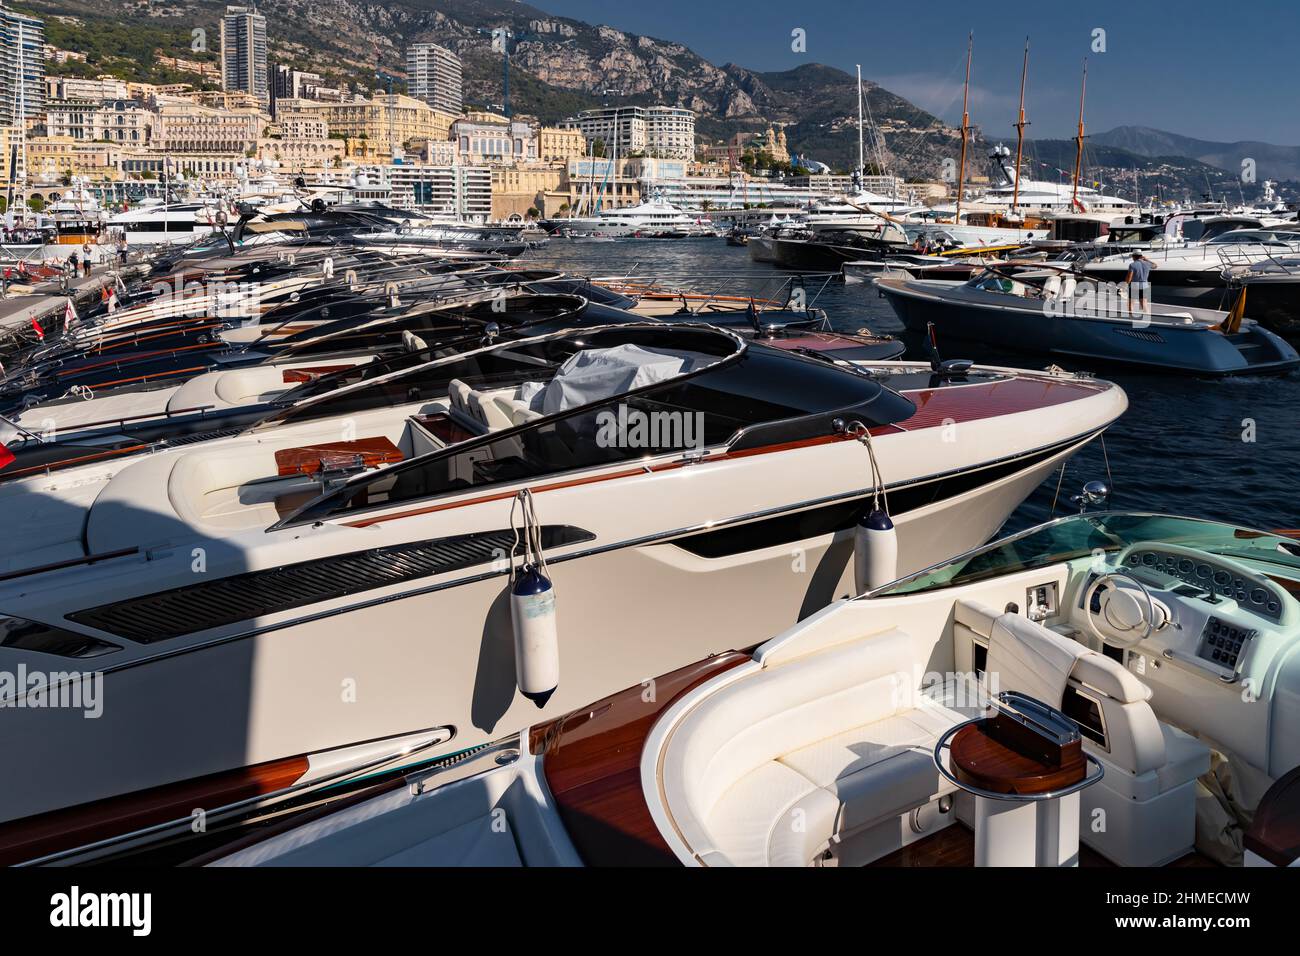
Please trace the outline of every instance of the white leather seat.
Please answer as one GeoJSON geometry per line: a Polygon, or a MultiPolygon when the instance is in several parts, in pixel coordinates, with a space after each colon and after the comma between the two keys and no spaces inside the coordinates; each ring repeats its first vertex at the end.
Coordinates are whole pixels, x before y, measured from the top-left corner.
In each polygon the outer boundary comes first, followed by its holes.
{"type": "Polygon", "coordinates": [[[989,640],[986,677],[997,680],[997,690],[1017,690],[1060,708],[1066,686],[1093,702],[1099,710],[1106,740],[1099,744],[1085,736],[1084,748],[1103,764],[1104,778],[1081,793],[1081,840],[1121,865],[1159,865],[1191,851],[1195,834],[1195,779],[1209,769],[1210,749],[1196,738],[1158,720],[1150,705],[1151,690],[1120,663],[1016,614],[998,614],[975,602],[959,601],[955,610],[955,621],[989,640]]]}
{"type": "Polygon", "coordinates": [[[953,789],[934,767],[931,754],[938,735],[966,716],[914,691],[912,638],[895,630],[792,660],[774,663],[705,697],[676,726],[663,754],[663,785],[666,801],[679,831],[697,857],[709,865],[807,865],[843,836],[888,821],[953,789]]]}
{"type": "Polygon", "coordinates": [[[476,419],[490,431],[496,431],[512,427],[511,417],[498,401],[496,393],[471,390],[468,399],[469,408],[476,419]]]}

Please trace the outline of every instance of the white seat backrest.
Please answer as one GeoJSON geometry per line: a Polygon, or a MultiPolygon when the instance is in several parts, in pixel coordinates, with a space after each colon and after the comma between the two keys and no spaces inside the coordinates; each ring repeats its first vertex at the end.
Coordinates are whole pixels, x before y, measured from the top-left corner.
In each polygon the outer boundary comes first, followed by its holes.
{"type": "Polygon", "coordinates": [[[471,389],[468,384],[459,379],[452,379],[449,384],[449,394],[452,408],[468,415],[472,414],[469,408],[468,400],[471,389]]]}
{"type": "Polygon", "coordinates": [[[1078,657],[1091,652],[1088,648],[1016,613],[1008,612],[997,616],[991,629],[985,676],[990,694],[1009,689],[1023,693],[1059,709],[1069,676],[1078,657]]]}
{"type": "MultiPolygon", "coordinates": [[[[1157,718],[1149,704],[1150,690],[1120,663],[1020,615],[1009,613],[998,616],[993,623],[986,668],[986,680],[990,691],[1018,691],[1060,709],[1067,684],[1095,700],[1101,710],[1110,762],[1137,776],[1164,765],[1166,758],[1164,739],[1157,718]],[[996,676],[996,688],[990,683],[996,676]]],[[[958,619],[976,620],[970,606],[962,610],[959,602],[958,619]]]]}
{"type": "Polygon", "coordinates": [[[1060,294],[1062,282],[1059,275],[1053,274],[1047,278],[1044,284],[1044,293],[1047,298],[1054,298],[1060,294]]]}
{"type": "Polygon", "coordinates": [[[1077,285],[1077,280],[1072,276],[1065,276],[1062,280],[1060,297],[1063,299],[1069,299],[1073,297],[1075,293],[1077,285]]]}
{"type": "Polygon", "coordinates": [[[493,394],[471,390],[468,397],[469,408],[476,419],[486,426],[489,430],[494,431],[512,427],[512,422],[509,414],[497,401],[493,394]]]}
{"type": "Polygon", "coordinates": [[[810,743],[889,716],[910,705],[913,686],[912,640],[905,632],[895,630],[761,671],[718,690],[689,713],[676,728],[664,757],[664,787],[676,817],[683,803],[701,825],[723,794],[737,781],[762,765],[810,743]]]}

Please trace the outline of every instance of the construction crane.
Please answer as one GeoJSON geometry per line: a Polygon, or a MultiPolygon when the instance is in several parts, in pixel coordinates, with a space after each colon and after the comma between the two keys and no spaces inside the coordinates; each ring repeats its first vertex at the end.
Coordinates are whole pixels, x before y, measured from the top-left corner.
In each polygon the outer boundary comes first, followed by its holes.
{"type": "Polygon", "coordinates": [[[512,115],[509,92],[509,73],[510,55],[521,41],[534,38],[537,34],[521,31],[517,32],[503,26],[490,29],[479,29],[478,34],[491,36],[492,50],[501,52],[503,56],[503,114],[509,119],[512,115]]]}
{"type": "Polygon", "coordinates": [[[395,112],[396,106],[393,96],[393,88],[394,82],[400,80],[392,74],[383,70],[377,61],[375,77],[382,84],[386,83],[388,99],[387,107],[388,125],[388,137],[389,147],[392,158],[396,158],[398,151],[398,145],[395,141],[395,112]]]}

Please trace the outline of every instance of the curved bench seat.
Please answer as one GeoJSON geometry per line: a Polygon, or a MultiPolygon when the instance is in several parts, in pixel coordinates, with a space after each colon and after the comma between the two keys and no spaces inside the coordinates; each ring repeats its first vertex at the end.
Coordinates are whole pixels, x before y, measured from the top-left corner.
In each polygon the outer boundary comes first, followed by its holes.
{"type": "Polygon", "coordinates": [[[931,753],[940,733],[980,710],[947,707],[937,695],[917,692],[912,660],[913,641],[905,632],[894,630],[794,660],[760,666],[702,698],[676,725],[662,752],[662,786],[665,803],[680,834],[697,858],[710,865],[805,866],[815,861],[835,842],[926,804],[954,789],[935,769],[931,753]]]}

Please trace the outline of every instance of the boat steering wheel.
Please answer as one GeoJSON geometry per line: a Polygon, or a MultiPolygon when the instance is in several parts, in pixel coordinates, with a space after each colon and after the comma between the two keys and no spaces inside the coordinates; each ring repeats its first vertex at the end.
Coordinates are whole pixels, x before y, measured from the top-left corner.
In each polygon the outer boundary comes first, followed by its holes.
{"type": "Polygon", "coordinates": [[[1087,589],[1083,605],[1088,626],[1092,633],[1105,644],[1122,649],[1134,648],[1148,638],[1153,631],[1167,621],[1167,613],[1156,603],[1145,583],[1123,568],[1098,576],[1087,589]],[[1121,577],[1134,584],[1144,600],[1139,600],[1133,589],[1119,587],[1117,581],[1121,577]],[[1103,587],[1109,589],[1098,600],[1099,612],[1094,612],[1092,602],[1103,587]],[[1103,619],[1106,628],[1099,626],[1097,614],[1103,619]]]}

